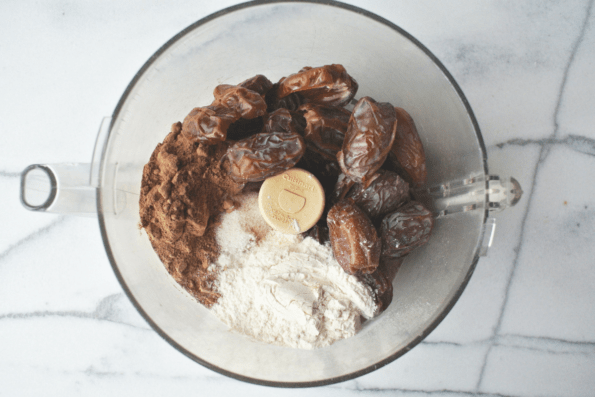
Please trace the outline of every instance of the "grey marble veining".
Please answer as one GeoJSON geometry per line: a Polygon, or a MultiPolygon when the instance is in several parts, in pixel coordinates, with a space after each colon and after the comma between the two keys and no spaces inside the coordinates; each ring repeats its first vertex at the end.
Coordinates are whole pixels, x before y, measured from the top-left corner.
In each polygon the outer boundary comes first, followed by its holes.
{"type": "MultiPolygon", "coordinates": [[[[533,205],[534,194],[536,189],[536,184],[543,165],[550,153],[551,147],[559,144],[570,145],[578,139],[566,138],[563,142],[556,139],[559,134],[560,126],[558,119],[559,111],[567,86],[567,82],[569,73],[572,68],[575,58],[577,52],[584,40],[585,34],[589,25],[593,3],[591,0],[588,5],[578,36],[572,45],[571,50],[561,81],[556,104],[553,115],[553,130],[548,138],[534,142],[540,146],[539,156],[534,168],[532,180],[526,196],[528,207],[523,216],[521,226],[518,246],[515,249],[516,256],[513,261],[512,267],[505,291],[505,297],[500,315],[494,330],[494,340],[486,354],[486,358],[478,380],[478,390],[485,386],[484,380],[488,364],[495,350],[499,350],[500,345],[496,340],[502,331],[502,322],[506,315],[506,312],[511,304],[509,299],[511,286],[515,277],[519,263],[519,259],[525,247],[525,231],[527,227],[527,220],[531,210],[535,211],[537,207],[533,205]]],[[[501,148],[512,143],[509,141],[505,143],[496,145],[501,148]]],[[[584,142],[588,138],[582,137],[578,137],[584,142]]],[[[586,165],[585,170],[593,169],[586,165]]],[[[547,180],[543,184],[549,182],[547,180]]]]}
{"type": "Polygon", "coordinates": [[[3,222],[0,240],[0,395],[21,396],[52,395],[161,395],[168,394],[243,395],[392,396],[587,396],[595,394],[595,184],[595,94],[595,18],[594,1],[457,2],[352,0],[347,3],[370,10],[404,28],[423,43],[443,62],[462,88],[477,117],[488,151],[490,173],[517,177],[525,193],[519,205],[496,215],[497,228],[492,249],[480,262],[460,300],[436,330],[410,352],[394,362],[360,378],[329,386],[305,390],[281,390],[239,382],[208,370],[179,353],[152,330],[127,299],[110,268],[95,219],[26,212],[18,201],[20,170],[35,162],[89,161],[101,118],[110,114],[131,78],[158,47],[187,25],[236,1],[196,3],[179,0],[165,4],[155,2],[117,4],[48,2],[41,4],[28,1],[0,4],[0,34],[3,55],[0,59],[0,128],[4,140],[0,147],[0,218],[3,222]]]}

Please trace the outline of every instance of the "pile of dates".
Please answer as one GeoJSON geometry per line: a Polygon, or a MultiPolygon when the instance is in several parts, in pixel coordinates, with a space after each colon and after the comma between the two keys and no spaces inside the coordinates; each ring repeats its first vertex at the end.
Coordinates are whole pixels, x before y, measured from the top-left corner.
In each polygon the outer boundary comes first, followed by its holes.
{"type": "Polygon", "coordinates": [[[421,187],[427,179],[424,149],[411,116],[401,108],[366,97],[354,100],[359,85],[341,65],[333,64],[320,67],[306,67],[274,84],[261,74],[235,85],[219,85],[214,90],[214,100],[210,105],[193,109],[184,120],[181,130],[185,137],[198,143],[215,144],[226,141],[229,146],[220,163],[236,183],[258,187],[259,183],[294,166],[305,169],[317,177],[325,189],[326,207],[320,222],[306,233],[323,244],[330,241],[335,258],[345,271],[372,287],[380,310],[386,309],[392,300],[392,281],[405,255],[428,241],[435,221],[430,211],[411,198],[410,187],[421,187]]]}

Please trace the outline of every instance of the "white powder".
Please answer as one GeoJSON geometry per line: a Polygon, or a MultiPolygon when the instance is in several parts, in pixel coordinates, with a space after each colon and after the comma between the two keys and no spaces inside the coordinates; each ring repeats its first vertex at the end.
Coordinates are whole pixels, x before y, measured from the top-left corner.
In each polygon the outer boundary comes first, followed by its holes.
{"type": "Polygon", "coordinates": [[[240,209],[224,215],[216,237],[221,249],[221,253],[215,265],[220,272],[217,286],[221,296],[211,310],[233,329],[265,342],[299,348],[310,349],[329,345],[340,339],[352,336],[360,329],[360,314],[370,319],[377,313],[371,289],[343,270],[333,257],[330,246],[321,245],[314,239],[280,233],[269,227],[259,214],[256,193],[244,195],[240,209]]]}
{"type": "Polygon", "coordinates": [[[295,219],[293,219],[291,223],[291,225],[295,231],[299,233],[301,230],[298,221],[295,219]]]}

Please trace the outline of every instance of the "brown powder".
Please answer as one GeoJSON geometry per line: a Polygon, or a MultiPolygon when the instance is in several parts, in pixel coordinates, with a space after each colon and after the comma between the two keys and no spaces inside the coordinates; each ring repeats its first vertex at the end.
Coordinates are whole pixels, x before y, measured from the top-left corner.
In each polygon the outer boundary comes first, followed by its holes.
{"type": "Polygon", "coordinates": [[[229,145],[225,142],[214,145],[201,144],[188,140],[181,132],[181,123],[175,123],[163,143],[157,145],[149,161],[144,167],[141,186],[140,205],[141,225],[147,233],[154,249],[169,272],[178,283],[207,307],[213,306],[219,296],[213,284],[217,276],[216,272],[208,271],[208,266],[218,258],[219,250],[215,237],[216,226],[221,212],[233,210],[233,196],[241,191],[242,186],[234,182],[220,166],[220,160],[229,145]]]}

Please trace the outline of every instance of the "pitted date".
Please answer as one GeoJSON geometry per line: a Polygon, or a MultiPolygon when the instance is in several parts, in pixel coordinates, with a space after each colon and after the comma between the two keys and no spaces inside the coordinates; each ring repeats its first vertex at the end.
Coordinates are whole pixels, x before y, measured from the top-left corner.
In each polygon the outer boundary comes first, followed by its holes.
{"type": "Polygon", "coordinates": [[[424,149],[413,120],[411,116],[402,108],[395,107],[397,118],[397,126],[395,138],[391,151],[395,156],[398,162],[401,166],[408,174],[415,185],[420,186],[426,182],[427,178],[425,155],[424,149]]]}
{"type": "Polygon", "coordinates": [[[305,98],[306,102],[329,105],[327,106],[343,106],[349,102],[355,95],[358,89],[358,84],[346,71],[342,65],[334,64],[315,68],[309,67],[304,67],[298,72],[280,80],[277,94],[280,99],[292,93],[298,92],[305,98]]]}
{"type": "Polygon", "coordinates": [[[347,273],[352,274],[359,272],[363,274],[368,274],[374,272],[378,266],[380,257],[381,247],[381,243],[379,239],[375,228],[370,220],[361,209],[359,209],[351,199],[345,199],[340,201],[331,208],[327,217],[327,222],[329,229],[331,245],[336,260],[347,273]]]}
{"type": "Polygon", "coordinates": [[[353,180],[363,184],[366,188],[374,177],[375,173],[384,162],[393,145],[397,124],[395,109],[390,103],[380,103],[369,97],[362,97],[355,106],[351,115],[342,148],[337,154],[338,161],[344,174],[353,180]]]}
{"type": "Polygon", "coordinates": [[[245,139],[238,141],[228,148],[224,157],[229,163],[229,172],[233,180],[239,183],[254,182],[258,182],[270,177],[278,174],[294,166],[300,159],[303,155],[306,147],[303,139],[298,133],[274,133],[260,133],[245,139]]]}
{"type": "Polygon", "coordinates": [[[378,268],[372,273],[366,274],[357,273],[356,276],[359,281],[371,287],[378,310],[378,314],[386,310],[392,301],[393,293],[393,287],[392,283],[399,268],[403,260],[402,258],[392,259],[381,258],[378,268]]]}
{"type": "Polygon", "coordinates": [[[304,136],[306,140],[311,142],[320,150],[332,158],[335,158],[338,151],[341,150],[351,113],[346,109],[338,107],[330,107],[311,104],[305,104],[299,107],[300,111],[304,112],[303,116],[306,122],[306,126],[304,132],[304,136]]]}
{"type": "Polygon", "coordinates": [[[227,135],[227,131],[230,125],[238,119],[236,112],[226,107],[219,105],[214,106],[198,107],[193,109],[186,117],[182,125],[182,132],[187,138],[210,144],[215,144],[226,140],[227,135]]]}
{"type": "Polygon", "coordinates": [[[221,98],[224,94],[226,92],[230,89],[231,89],[237,86],[229,84],[228,84],[223,84],[216,86],[214,90],[213,91],[213,95],[215,99],[214,102],[216,102],[218,98],[221,98]]]}
{"type": "Polygon", "coordinates": [[[422,204],[413,201],[390,214],[386,215],[382,221],[380,229],[380,237],[382,241],[382,257],[395,258],[401,257],[406,255],[414,249],[423,245],[428,242],[431,233],[434,225],[434,219],[430,211],[425,208],[422,204]]]}
{"type": "Polygon", "coordinates": [[[266,132],[277,132],[294,133],[298,133],[301,127],[296,120],[297,114],[293,113],[286,109],[280,108],[271,113],[269,113],[266,119],[265,124],[265,128],[266,132]]]}
{"type": "Polygon", "coordinates": [[[237,85],[222,84],[216,87],[213,92],[215,98],[212,104],[208,106],[195,108],[186,116],[181,130],[187,138],[209,144],[215,144],[226,140],[229,128],[231,128],[233,139],[251,134],[262,127],[262,119],[252,122],[239,120],[252,120],[265,115],[267,106],[263,96],[258,92],[267,89],[268,84],[272,85],[268,79],[260,74],[237,85]],[[252,87],[254,90],[246,87],[252,87]]]}
{"type": "Polygon", "coordinates": [[[395,173],[379,169],[377,178],[366,188],[360,183],[356,183],[351,189],[346,197],[352,198],[359,207],[373,220],[381,216],[394,211],[409,199],[409,185],[395,173]]]}
{"type": "Polygon", "coordinates": [[[358,280],[372,289],[374,300],[377,306],[378,313],[384,311],[392,301],[393,290],[392,283],[384,273],[380,271],[380,266],[375,271],[369,274],[360,274],[362,273],[355,274],[358,280]]]}
{"type": "Polygon", "coordinates": [[[272,88],[273,84],[266,76],[259,74],[242,82],[237,85],[239,86],[254,91],[264,97],[267,92],[272,88]]]}
{"type": "Polygon", "coordinates": [[[252,119],[259,116],[263,116],[266,112],[266,104],[262,96],[257,92],[243,87],[230,85],[220,85],[215,88],[214,93],[215,99],[212,105],[225,107],[235,112],[238,118],[252,119]]]}

